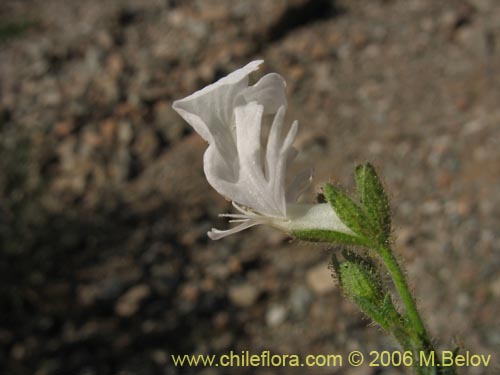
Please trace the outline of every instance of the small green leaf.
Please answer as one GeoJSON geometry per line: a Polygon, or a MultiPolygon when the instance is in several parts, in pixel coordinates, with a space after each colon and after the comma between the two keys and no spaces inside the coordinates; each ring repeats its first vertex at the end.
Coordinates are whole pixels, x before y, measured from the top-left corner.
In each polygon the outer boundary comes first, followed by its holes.
{"type": "Polygon", "coordinates": [[[385,244],[389,241],[391,228],[391,216],[389,200],[382,184],[374,168],[370,163],[356,166],[355,177],[360,197],[361,206],[363,210],[376,229],[376,238],[378,243],[385,244]]]}
{"type": "Polygon", "coordinates": [[[383,292],[382,283],[382,279],[378,271],[376,266],[371,259],[365,258],[350,251],[343,250],[342,253],[344,259],[341,264],[345,266],[346,269],[350,269],[350,273],[343,275],[354,279],[349,283],[353,285],[357,284],[358,294],[371,298],[374,300],[380,300],[380,305],[382,306],[385,293],[383,292]]]}
{"type": "Polygon", "coordinates": [[[355,303],[369,317],[385,329],[390,331],[393,326],[398,325],[401,318],[392,303],[392,300],[388,292],[384,290],[382,279],[376,266],[369,260],[350,252],[342,252],[345,259],[340,262],[334,256],[333,264],[341,287],[345,295],[355,303]]]}
{"type": "Polygon", "coordinates": [[[343,192],[336,187],[330,184],[326,184],[323,189],[326,198],[343,223],[357,235],[364,238],[366,243],[369,240],[375,238],[377,228],[373,226],[372,222],[363,210],[343,192]]]}

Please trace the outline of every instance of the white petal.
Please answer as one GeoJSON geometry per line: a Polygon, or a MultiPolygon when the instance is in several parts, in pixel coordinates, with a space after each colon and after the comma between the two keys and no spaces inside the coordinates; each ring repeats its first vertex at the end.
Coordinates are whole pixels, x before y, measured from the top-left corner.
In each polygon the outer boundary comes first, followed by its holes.
{"type": "Polygon", "coordinates": [[[286,207],[285,184],[287,167],[289,160],[295,158],[296,151],[292,146],[296,136],[298,128],[298,123],[296,120],[292,125],[285,139],[281,145],[280,149],[275,161],[274,172],[270,177],[270,181],[275,200],[280,202],[280,204],[285,208],[284,215],[286,217],[286,207]]]}
{"type": "Polygon", "coordinates": [[[289,150],[291,149],[296,137],[298,130],[298,121],[294,121],[291,126],[289,131],[282,145],[282,151],[284,154],[288,154],[289,150]]]}
{"type": "Polygon", "coordinates": [[[286,94],[286,83],[282,76],[276,73],[270,73],[261,78],[255,85],[249,87],[242,91],[238,100],[238,104],[242,99],[247,103],[254,101],[264,106],[264,114],[273,114],[277,112],[279,108],[287,105],[286,94]]]}
{"type": "Polygon", "coordinates": [[[262,214],[281,215],[282,211],[274,202],[272,195],[269,190],[267,182],[264,175],[261,158],[261,149],[260,134],[262,122],[263,106],[254,102],[235,108],[235,114],[237,145],[240,167],[239,184],[241,188],[247,195],[244,200],[234,200],[238,203],[252,208],[262,214]]]}
{"type": "Polygon", "coordinates": [[[252,165],[255,170],[260,175],[257,177],[264,179],[261,158],[261,150],[260,135],[262,122],[263,106],[256,103],[255,101],[246,105],[237,107],[235,109],[235,118],[237,145],[238,155],[241,162],[252,165]]]}
{"type": "Polygon", "coordinates": [[[273,120],[270,130],[266,147],[266,177],[269,181],[275,174],[275,171],[281,147],[281,136],[283,124],[284,123],[285,107],[281,106],[277,112],[273,120]]]}
{"type": "Polygon", "coordinates": [[[335,214],[331,209],[287,206],[287,199],[296,200],[307,184],[310,174],[297,176],[288,189],[285,189],[286,169],[297,153],[293,147],[299,124],[294,121],[286,135],[282,135],[286,104],[286,83],[279,74],[271,73],[261,78],[255,85],[248,87],[248,75],[257,69],[263,61],[259,60],[252,62],[214,83],[183,99],[173,102],[173,108],[210,144],[204,155],[204,170],[208,181],[217,192],[231,200],[239,213],[221,215],[241,224],[226,231],[212,229],[208,234],[211,239],[219,239],[258,224],[267,224],[288,231],[314,224],[344,229],[335,214]],[[264,153],[261,143],[261,131],[263,116],[268,114],[275,114],[264,153]],[[287,207],[290,207],[291,214],[287,216],[287,207]]]}
{"type": "Polygon", "coordinates": [[[231,73],[227,76],[183,99],[175,101],[172,106],[204,139],[210,143],[215,143],[221,151],[226,147],[232,147],[232,139],[231,122],[235,100],[242,91],[248,87],[248,75],[252,72],[258,69],[259,65],[264,61],[256,60],[237,70],[231,73]]]}
{"type": "Polygon", "coordinates": [[[227,198],[236,201],[240,198],[241,190],[237,183],[239,174],[238,170],[239,166],[238,165],[237,154],[231,155],[227,158],[221,154],[215,146],[210,145],[206,151],[205,150],[203,165],[206,178],[209,183],[218,193],[227,198]]]}

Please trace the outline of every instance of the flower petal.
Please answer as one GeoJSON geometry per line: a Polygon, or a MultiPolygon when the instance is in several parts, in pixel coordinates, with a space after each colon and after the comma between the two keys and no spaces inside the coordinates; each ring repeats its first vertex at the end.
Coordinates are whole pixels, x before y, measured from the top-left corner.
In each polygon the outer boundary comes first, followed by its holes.
{"type": "Polygon", "coordinates": [[[221,153],[236,153],[236,149],[233,132],[231,125],[235,100],[242,91],[248,87],[248,75],[252,72],[258,69],[259,65],[264,61],[256,60],[237,70],[231,73],[227,76],[181,100],[174,101],[172,106],[195,130],[199,134],[210,144],[215,144],[221,153]]]}
{"type": "Polygon", "coordinates": [[[245,105],[236,107],[235,114],[237,145],[240,166],[239,167],[239,184],[242,190],[246,192],[245,201],[240,200],[236,200],[236,202],[252,208],[262,214],[279,215],[283,214],[281,207],[278,206],[273,199],[273,192],[269,190],[269,186],[264,174],[261,157],[261,145],[260,136],[264,107],[254,102],[245,105]]]}
{"type": "Polygon", "coordinates": [[[274,172],[270,176],[270,180],[271,188],[273,192],[275,200],[280,202],[281,205],[284,206],[284,216],[286,216],[286,203],[285,186],[287,166],[291,160],[295,157],[296,151],[292,146],[296,136],[298,128],[298,122],[294,121],[284,140],[280,146],[279,152],[274,163],[274,172]]]}
{"type": "Polygon", "coordinates": [[[240,97],[236,100],[239,105],[242,99],[247,103],[254,101],[264,106],[264,114],[275,114],[281,106],[287,106],[286,93],[286,83],[282,76],[276,73],[270,73],[261,78],[255,85],[249,87],[241,92],[240,97]]]}
{"type": "Polygon", "coordinates": [[[298,121],[295,120],[292,124],[283,142],[281,150],[283,154],[288,154],[289,150],[294,148],[292,146],[295,140],[298,130],[298,121]]]}
{"type": "Polygon", "coordinates": [[[203,164],[205,175],[209,183],[218,193],[227,198],[236,201],[240,198],[241,190],[237,183],[239,174],[238,169],[238,161],[236,152],[228,158],[225,158],[214,145],[210,145],[205,152],[203,164]]]}
{"type": "Polygon", "coordinates": [[[278,159],[281,147],[282,137],[281,135],[284,121],[285,109],[284,105],[278,109],[278,110],[273,120],[268,137],[266,148],[266,163],[265,165],[266,177],[269,181],[275,173],[275,169],[278,162],[278,159]]]}

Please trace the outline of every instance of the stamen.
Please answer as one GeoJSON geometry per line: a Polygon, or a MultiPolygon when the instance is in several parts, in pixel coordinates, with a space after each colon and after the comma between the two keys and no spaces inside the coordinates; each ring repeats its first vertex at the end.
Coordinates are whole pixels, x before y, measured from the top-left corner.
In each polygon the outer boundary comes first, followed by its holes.
{"type": "Polygon", "coordinates": [[[223,213],[225,214],[221,214],[217,215],[220,217],[224,217],[240,219],[247,219],[252,218],[249,215],[237,214],[223,213]]]}

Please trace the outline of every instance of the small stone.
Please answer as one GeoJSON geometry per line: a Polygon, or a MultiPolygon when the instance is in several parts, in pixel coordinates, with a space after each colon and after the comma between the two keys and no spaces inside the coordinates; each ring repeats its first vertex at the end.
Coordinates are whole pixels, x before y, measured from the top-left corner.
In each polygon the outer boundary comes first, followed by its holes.
{"type": "Polygon", "coordinates": [[[227,262],[227,266],[228,270],[231,274],[238,274],[242,272],[242,265],[240,259],[236,257],[230,257],[227,262]]]}
{"type": "Polygon", "coordinates": [[[302,285],[293,288],[290,297],[290,302],[291,308],[293,313],[297,314],[298,316],[302,316],[306,314],[309,309],[313,297],[309,289],[302,285]]]}
{"type": "Polygon", "coordinates": [[[271,231],[266,237],[266,241],[269,246],[273,247],[278,246],[284,243],[288,240],[289,240],[290,236],[283,232],[279,231],[271,231]]]}
{"type": "Polygon", "coordinates": [[[54,126],[54,134],[59,137],[65,137],[69,135],[74,129],[74,125],[72,121],[64,120],[66,121],[61,121],[57,122],[54,126]]]}
{"type": "Polygon", "coordinates": [[[229,297],[232,303],[238,306],[243,307],[248,307],[255,303],[260,293],[258,289],[254,286],[248,283],[237,285],[230,287],[229,292],[229,297]]]}
{"type": "Polygon", "coordinates": [[[89,96],[89,101],[99,105],[106,106],[116,104],[119,98],[119,88],[116,80],[110,76],[105,74],[100,74],[102,75],[96,76],[89,88],[88,94],[89,96]]]}
{"type": "Polygon", "coordinates": [[[117,138],[119,143],[126,145],[133,139],[134,133],[133,135],[133,130],[131,124],[128,122],[123,121],[119,123],[117,130],[117,138]]]}
{"type": "Polygon", "coordinates": [[[463,131],[464,135],[471,135],[479,132],[485,128],[486,127],[486,123],[480,119],[475,119],[473,120],[468,122],[463,125],[463,131]]]}
{"type": "Polygon", "coordinates": [[[373,141],[368,144],[368,149],[371,154],[375,154],[376,155],[380,154],[383,150],[384,149],[383,145],[379,142],[375,141],[373,141]]]}
{"type": "Polygon", "coordinates": [[[365,32],[361,30],[357,29],[354,29],[350,34],[351,40],[353,44],[356,48],[360,49],[367,45],[369,39],[365,32]]]}
{"type": "Polygon", "coordinates": [[[410,227],[401,227],[397,229],[399,230],[395,236],[396,246],[398,248],[404,248],[409,246],[414,241],[415,237],[415,231],[410,227]]]}
{"type": "Polygon", "coordinates": [[[228,325],[230,322],[230,317],[228,313],[223,311],[217,313],[212,320],[215,327],[215,328],[220,329],[225,329],[228,325]]]}
{"type": "Polygon", "coordinates": [[[167,354],[164,350],[161,350],[157,349],[159,350],[155,350],[151,353],[151,357],[153,361],[157,364],[161,366],[163,366],[167,363],[168,359],[168,355],[167,354]]]}
{"type": "Polygon", "coordinates": [[[217,336],[216,334],[211,343],[211,347],[213,347],[214,351],[223,351],[230,347],[234,339],[233,334],[230,332],[225,332],[217,336]]]}
{"type": "Polygon", "coordinates": [[[173,111],[171,107],[171,103],[166,101],[159,101],[154,108],[154,115],[155,121],[163,136],[170,142],[174,142],[179,140],[182,136],[185,130],[185,126],[183,122],[179,116],[173,111]]]}
{"type": "Polygon", "coordinates": [[[143,128],[136,136],[135,141],[133,145],[133,149],[137,155],[140,160],[144,163],[152,159],[156,151],[158,146],[158,141],[152,129],[143,128]]]}
{"type": "Polygon", "coordinates": [[[44,106],[55,106],[59,104],[61,102],[62,98],[60,91],[54,88],[50,88],[41,96],[41,100],[44,106]]]}
{"type": "Polygon", "coordinates": [[[158,325],[155,321],[151,320],[145,320],[141,325],[141,331],[144,333],[149,334],[155,332],[155,330],[158,330],[158,325]]]}
{"type": "Polygon", "coordinates": [[[100,128],[99,126],[100,133],[106,145],[112,145],[116,137],[117,129],[117,123],[112,119],[108,118],[100,123],[100,128]]]}
{"type": "Polygon", "coordinates": [[[20,360],[24,358],[26,354],[26,348],[24,345],[20,344],[15,344],[17,345],[14,345],[11,351],[11,356],[16,360],[20,360]]]}
{"type": "Polygon", "coordinates": [[[97,298],[98,294],[98,288],[94,285],[83,285],[78,287],[77,291],[78,297],[79,302],[84,306],[88,306],[93,304],[97,298]]]}
{"type": "Polygon", "coordinates": [[[500,277],[497,278],[497,279],[493,281],[490,285],[490,290],[494,297],[500,298],[500,277]]]}
{"type": "Polygon", "coordinates": [[[123,59],[120,54],[116,53],[111,53],[113,54],[109,55],[106,61],[106,68],[111,77],[115,78],[120,76],[122,73],[124,69],[125,65],[123,59]]]}
{"type": "Polygon", "coordinates": [[[151,269],[151,274],[152,274],[154,278],[167,278],[174,274],[173,265],[172,265],[168,263],[157,263],[159,264],[154,264],[151,269]]]}
{"type": "Polygon", "coordinates": [[[199,295],[199,290],[195,285],[191,283],[186,283],[181,289],[181,297],[191,302],[195,302],[198,299],[199,295]]]}
{"type": "Polygon", "coordinates": [[[424,214],[429,215],[433,215],[439,213],[442,207],[440,203],[438,201],[434,200],[430,200],[425,202],[421,205],[421,209],[424,214]]]}
{"type": "Polygon", "coordinates": [[[96,37],[96,41],[99,46],[105,49],[110,49],[113,45],[113,39],[112,35],[108,32],[103,30],[101,30],[97,32],[96,37]]]}
{"type": "Polygon", "coordinates": [[[378,58],[380,57],[382,53],[382,49],[379,45],[375,43],[370,43],[372,44],[368,44],[364,50],[364,55],[366,58],[373,59],[378,58]]]}
{"type": "Polygon", "coordinates": [[[150,295],[151,291],[149,286],[145,284],[141,284],[135,286],[130,289],[123,295],[119,299],[115,307],[115,310],[118,315],[124,317],[128,317],[136,313],[139,308],[142,301],[150,295]]]}
{"type": "Polygon", "coordinates": [[[331,271],[326,264],[322,263],[307,270],[306,279],[308,285],[316,294],[321,295],[328,293],[335,289],[335,286],[331,271]]]}
{"type": "Polygon", "coordinates": [[[287,314],[287,311],[285,307],[281,305],[274,305],[276,306],[272,306],[267,310],[266,315],[266,322],[268,326],[273,327],[277,326],[284,322],[285,319],[287,314]]]}

